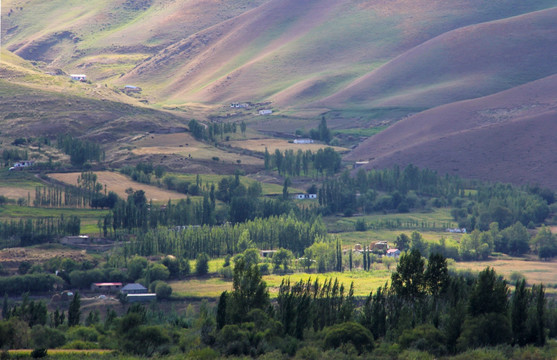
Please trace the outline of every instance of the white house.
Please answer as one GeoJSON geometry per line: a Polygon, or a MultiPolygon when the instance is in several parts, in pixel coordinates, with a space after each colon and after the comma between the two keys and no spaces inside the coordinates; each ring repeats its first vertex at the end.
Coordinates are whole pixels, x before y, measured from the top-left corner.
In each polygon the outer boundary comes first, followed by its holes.
{"type": "Polygon", "coordinates": [[[317,198],[317,194],[295,194],[294,197],[296,199],[304,200],[305,199],[315,199],[317,198]]]}
{"type": "Polygon", "coordinates": [[[266,110],[261,110],[259,111],[259,115],[270,115],[274,112],[273,111],[269,109],[264,109],[266,110]]]}
{"type": "Polygon", "coordinates": [[[295,144],[313,144],[314,142],[314,140],[305,138],[300,138],[302,139],[296,139],[292,142],[295,144]]]}
{"type": "Polygon", "coordinates": [[[19,170],[23,170],[23,168],[32,166],[33,165],[33,161],[29,161],[25,160],[27,161],[21,161],[14,163],[14,165],[13,166],[9,168],[9,171],[19,170]]]}
{"type": "Polygon", "coordinates": [[[142,91],[143,90],[139,87],[131,85],[125,85],[123,89],[124,92],[129,93],[131,92],[138,93],[142,91]]]}
{"type": "Polygon", "coordinates": [[[70,74],[70,76],[71,80],[85,82],[86,80],[86,75],[84,74],[70,74]]]}

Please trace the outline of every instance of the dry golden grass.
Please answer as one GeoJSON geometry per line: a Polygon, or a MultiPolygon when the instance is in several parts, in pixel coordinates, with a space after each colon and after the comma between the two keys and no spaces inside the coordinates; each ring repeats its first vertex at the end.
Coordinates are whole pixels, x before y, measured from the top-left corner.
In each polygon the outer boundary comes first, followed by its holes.
{"type": "Polygon", "coordinates": [[[264,152],[266,147],[269,152],[273,152],[277,149],[281,151],[290,150],[296,151],[299,149],[303,151],[310,150],[315,153],[320,149],[328,147],[331,147],[339,152],[346,152],[348,149],[340,147],[329,146],[325,144],[298,144],[290,143],[286,140],[265,138],[266,139],[256,139],[236,141],[231,141],[228,143],[232,146],[258,152],[264,152]]]}
{"type": "Polygon", "coordinates": [[[232,163],[236,163],[239,159],[242,164],[255,165],[263,165],[263,160],[250,156],[227,152],[216,148],[208,144],[203,143],[196,140],[188,133],[178,133],[174,134],[151,134],[141,137],[132,140],[131,144],[136,147],[132,152],[137,155],[161,154],[166,155],[173,154],[181,156],[195,160],[211,160],[217,157],[221,162],[232,163]]]}
{"type": "Polygon", "coordinates": [[[523,275],[529,284],[535,284],[539,283],[548,284],[557,284],[557,261],[529,261],[522,259],[502,259],[498,260],[473,262],[459,262],[455,264],[456,269],[463,270],[481,271],[488,267],[492,267],[498,274],[502,275],[507,279],[509,279],[512,273],[517,272],[523,275]]]}
{"type": "MultiPolygon", "coordinates": [[[[174,200],[181,199],[185,199],[187,195],[176,192],[161,189],[151,185],[147,185],[132,181],[127,177],[119,173],[113,172],[104,171],[100,172],[96,172],[98,184],[99,183],[107,186],[107,190],[114,192],[123,198],[127,198],[126,189],[131,188],[135,190],[143,190],[148,200],[152,200],[154,202],[165,202],[169,199],[174,200]]],[[[77,178],[82,173],[54,173],[48,175],[52,178],[73,185],[77,184],[77,178]]]]}
{"type": "Polygon", "coordinates": [[[2,186],[4,187],[0,187],[0,196],[4,196],[10,199],[16,199],[23,198],[27,200],[28,196],[30,196],[31,203],[33,201],[35,197],[35,193],[34,189],[30,189],[13,187],[6,187],[2,186]]]}

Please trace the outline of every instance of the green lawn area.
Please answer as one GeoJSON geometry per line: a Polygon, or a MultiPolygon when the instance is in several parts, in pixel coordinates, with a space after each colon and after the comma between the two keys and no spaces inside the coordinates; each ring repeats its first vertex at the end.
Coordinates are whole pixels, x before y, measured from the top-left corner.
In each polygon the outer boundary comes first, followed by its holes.
{"type": "MultiPolygon", "coordinates": [[[[383,268],[382,264],[378,264],[378,270],[373,270],[369,272],[358,270],[351,272],[334,272],[321,274],[300,272],[284,275],[267,275],[263,276],[263,280],[267,283],[271,297],[277,297],[279,287],[283,279],[289,278],[292,284],[301,280],[306,281],[310,278],[312,282],[318,279],[321,284],[325,281],[336,278],[345,286],[345,294],[347,294],[351,283],[354,282],[354,292],[355,296],[367,296],[371,290],[375,291],[378,287],[383,285],[390,280],[391,272],[383,268]]],[[[217,277],[208,277],[206,278],[192,278],[187,280],[170,282],[172,288],[174,293],[181,296],[201,298],[206,297],[218,297],[224,291],[228,291],[232,290],[232,281],[217,277]]],[[[223,260],[219,261],[211,261],[209,266],[211,270],[222,267],[223,260]]],[[[195,269],[195,264],[191,261],[192,269],[195,269]]],[[[395,268],[394,265],[391,270],[395,268]]]]}
{"type": "MultiPolygon", "coordinates": [[[[262,195],[271,195],[282,194],[283,187],[282,185],[260,182],[262,189],[262,195]]],[[[226,177],[230,177],[230,175],[201,174],[200,174],[201,181],[204,185],[213,183],[217,190],[219,181],[226,177]]],[[[184,180],[189,182],[195,185],[197,178],[197,174],[191,174],[168,173],[167,172],[167,176],[173,176],[180,180],[184,180]]],[[[246,188],[253,184],[256,180],[249,178],[245,176],[240,176],[240,181],[246,188]]],[[[289,193],[300,192],[304,192],[298,189],[289,188],[289,193]]]]}
{"type": "Polygon", "coordinates": [[[346,232],[335,234],[342,241],[343,247],[353,247],[354,244],[368,245],[372,242],[381,241],[386,241],[393,245],[396,237],[403,233],[410,236],[413,231],[418,231],[427,242],[434,242],[438,243],[441,238],[445,238],[447,245],[454,245],[459,242],[462,235],[440,231],[422,231],[419,229],[414,230],[410,229],[401,229],[395,230],[381,229],[379,230],[371,230],[359,232],[346,232]]]}
{"type": "Polygon", "coordinates": [[[62,216],[66,217],[73,216],[78,216],[81,220],[81,234],[98,234],[99,230],[98,229],[97,223],[99,219],[109,213],[109,210],[87,209],[63,208],[46,208],[11,205],[0,206],[0,221],[25,219],[29,218],[33,219],[47,217],[58,218],[62,216]]]}
{"type": "Polygon", "coordinates": [[[414,212],[406,213],[378,214],[348,217],[336,216],[328,216],[323,218],[328,230],[332,232],[337,232],[354,231],[357,220],[364,220],[369,228],[381,229],[384,228],[391,228],[408,229],[422,231],[434,229],[441,231],[448,227],[456,227],[457,224],[450,214],[450,208],[436,208],[431,211],[414,212]]]}

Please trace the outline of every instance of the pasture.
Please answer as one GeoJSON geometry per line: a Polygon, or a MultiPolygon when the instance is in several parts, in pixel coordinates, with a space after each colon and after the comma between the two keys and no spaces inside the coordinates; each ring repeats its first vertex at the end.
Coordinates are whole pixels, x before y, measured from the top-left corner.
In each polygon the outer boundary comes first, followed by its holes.
{"type": "MultiPolygon", "coordinates": [[[[390,271],[383,269],[368,272],[360,271],[347,272],[341,273],[333,272],[321,274],[311,273],[295,273],[283,275],[267,275],[263,276],[263,280],[267,283],[272,299],[278,295],[279,288],[283,279],[290,279],[291,285],[301,280],[305,281],[310,280],[313,282],[318,279],[321,285],[325,281],[338,279],[339,283],[343,284],[345,288],[345,294],[347,294],[351,283],[354,282],[354,295],[361,297],[368,296],[370,291],[375,291],[378,287],[383,285],[390,280],[390,271]]],[[[197,298],[210,297],[216,298],[224,291],[232,291],[232,281],[217,277],[210,278],[193,278],[188,280],[169,282],[172,288],[174,293],[180,296],[197,298]]]]}
{"type": "Polygon", "coordinates": [[[341,147],[330,146],[326,144],[319,143],[307,144],[294,144],[287,141],[289,140],[268,138],[258,139],[242,140],[226,142],[231,146],[248,150],[257,152],[264,153],[266,148],[271,153],[278,149],[279,151],[283,152],[287,150],[293,150],[295,153],[299,150],[305,151],[309,150],[315,153],[320,149],[323,149],[327,147],[331,147],[341,153],[348,151],[348,149],[341,147]]]}
{"type": "MultiPolygon", "coordinates": [[[[504,276],[508,281],[513,273],[517,273],[523,276],[529,285],[542,283],[549,287],[555,287],[557,284],[557,261],[553,260],[549,261],[543,261],[509,257],[509,258],[496,259],[487,261],[465,262],[456,262],[453,267],[458,270],[469,270],[475,272],[483,271],[487,267],[493,268],[498,274],[504,276]]],[[[548,289],[548,292],[553,292],[552,289],[548,289]]]]}
{"type": "Polygon", "coordinates": [[[208,144],[197,141],[190,133],[177,133],[173,134],[151,134],[131,140],[131,144],[134,148],[131,150],[134,155],[149,155],[153,154],[168,155],[177,155],[187,159],[208,161],[218,159],[217,161],[228,163],[237,163],[238,159],[242,164],[253,165],[263,165],[263,160],[252,156],[224,151],[214,147],[208,144]]]}
{"type": "MultiPolygon", "coordinates": [[[[143,190],[147,199],[151,200],[155,203],[164,203],[169,200],[176,200],[188,198],[186,195],[177,192],[161,189],[155,186],[143,184],[133,181],[124,175],[116,172],[102,171],[94,173],[97,175],[97,182],[103,185],[106,185],[108,191],[112,191],[122,198],[127,198],[126,189],[132,188],[134,191],[143,190]]],[[[76,185],[78,176],[82,173],[76,172],[72,173],[55,173],[49,174],[49,177],[70,185],[76,185]]]]}

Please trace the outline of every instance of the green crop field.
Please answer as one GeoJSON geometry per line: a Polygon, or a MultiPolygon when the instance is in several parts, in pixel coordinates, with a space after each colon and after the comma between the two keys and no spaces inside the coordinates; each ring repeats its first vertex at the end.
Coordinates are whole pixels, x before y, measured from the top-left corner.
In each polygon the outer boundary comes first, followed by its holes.
{"type": "Polygon", "coordinates": [[[450,214],[450,208],[436,208],[431,211],[427,212],[395,213],[391,214],[377,214],[349,217],[331,216],[323,217],[329,231],[335,232],[344,231],[354,231],[357,220],[364,220],[369,228],[388,228],[392,227],[401,228],[408,228],[416,230],[435,229],[443,230],[448,227],[456,227],[457,224],[450,214]]]}

